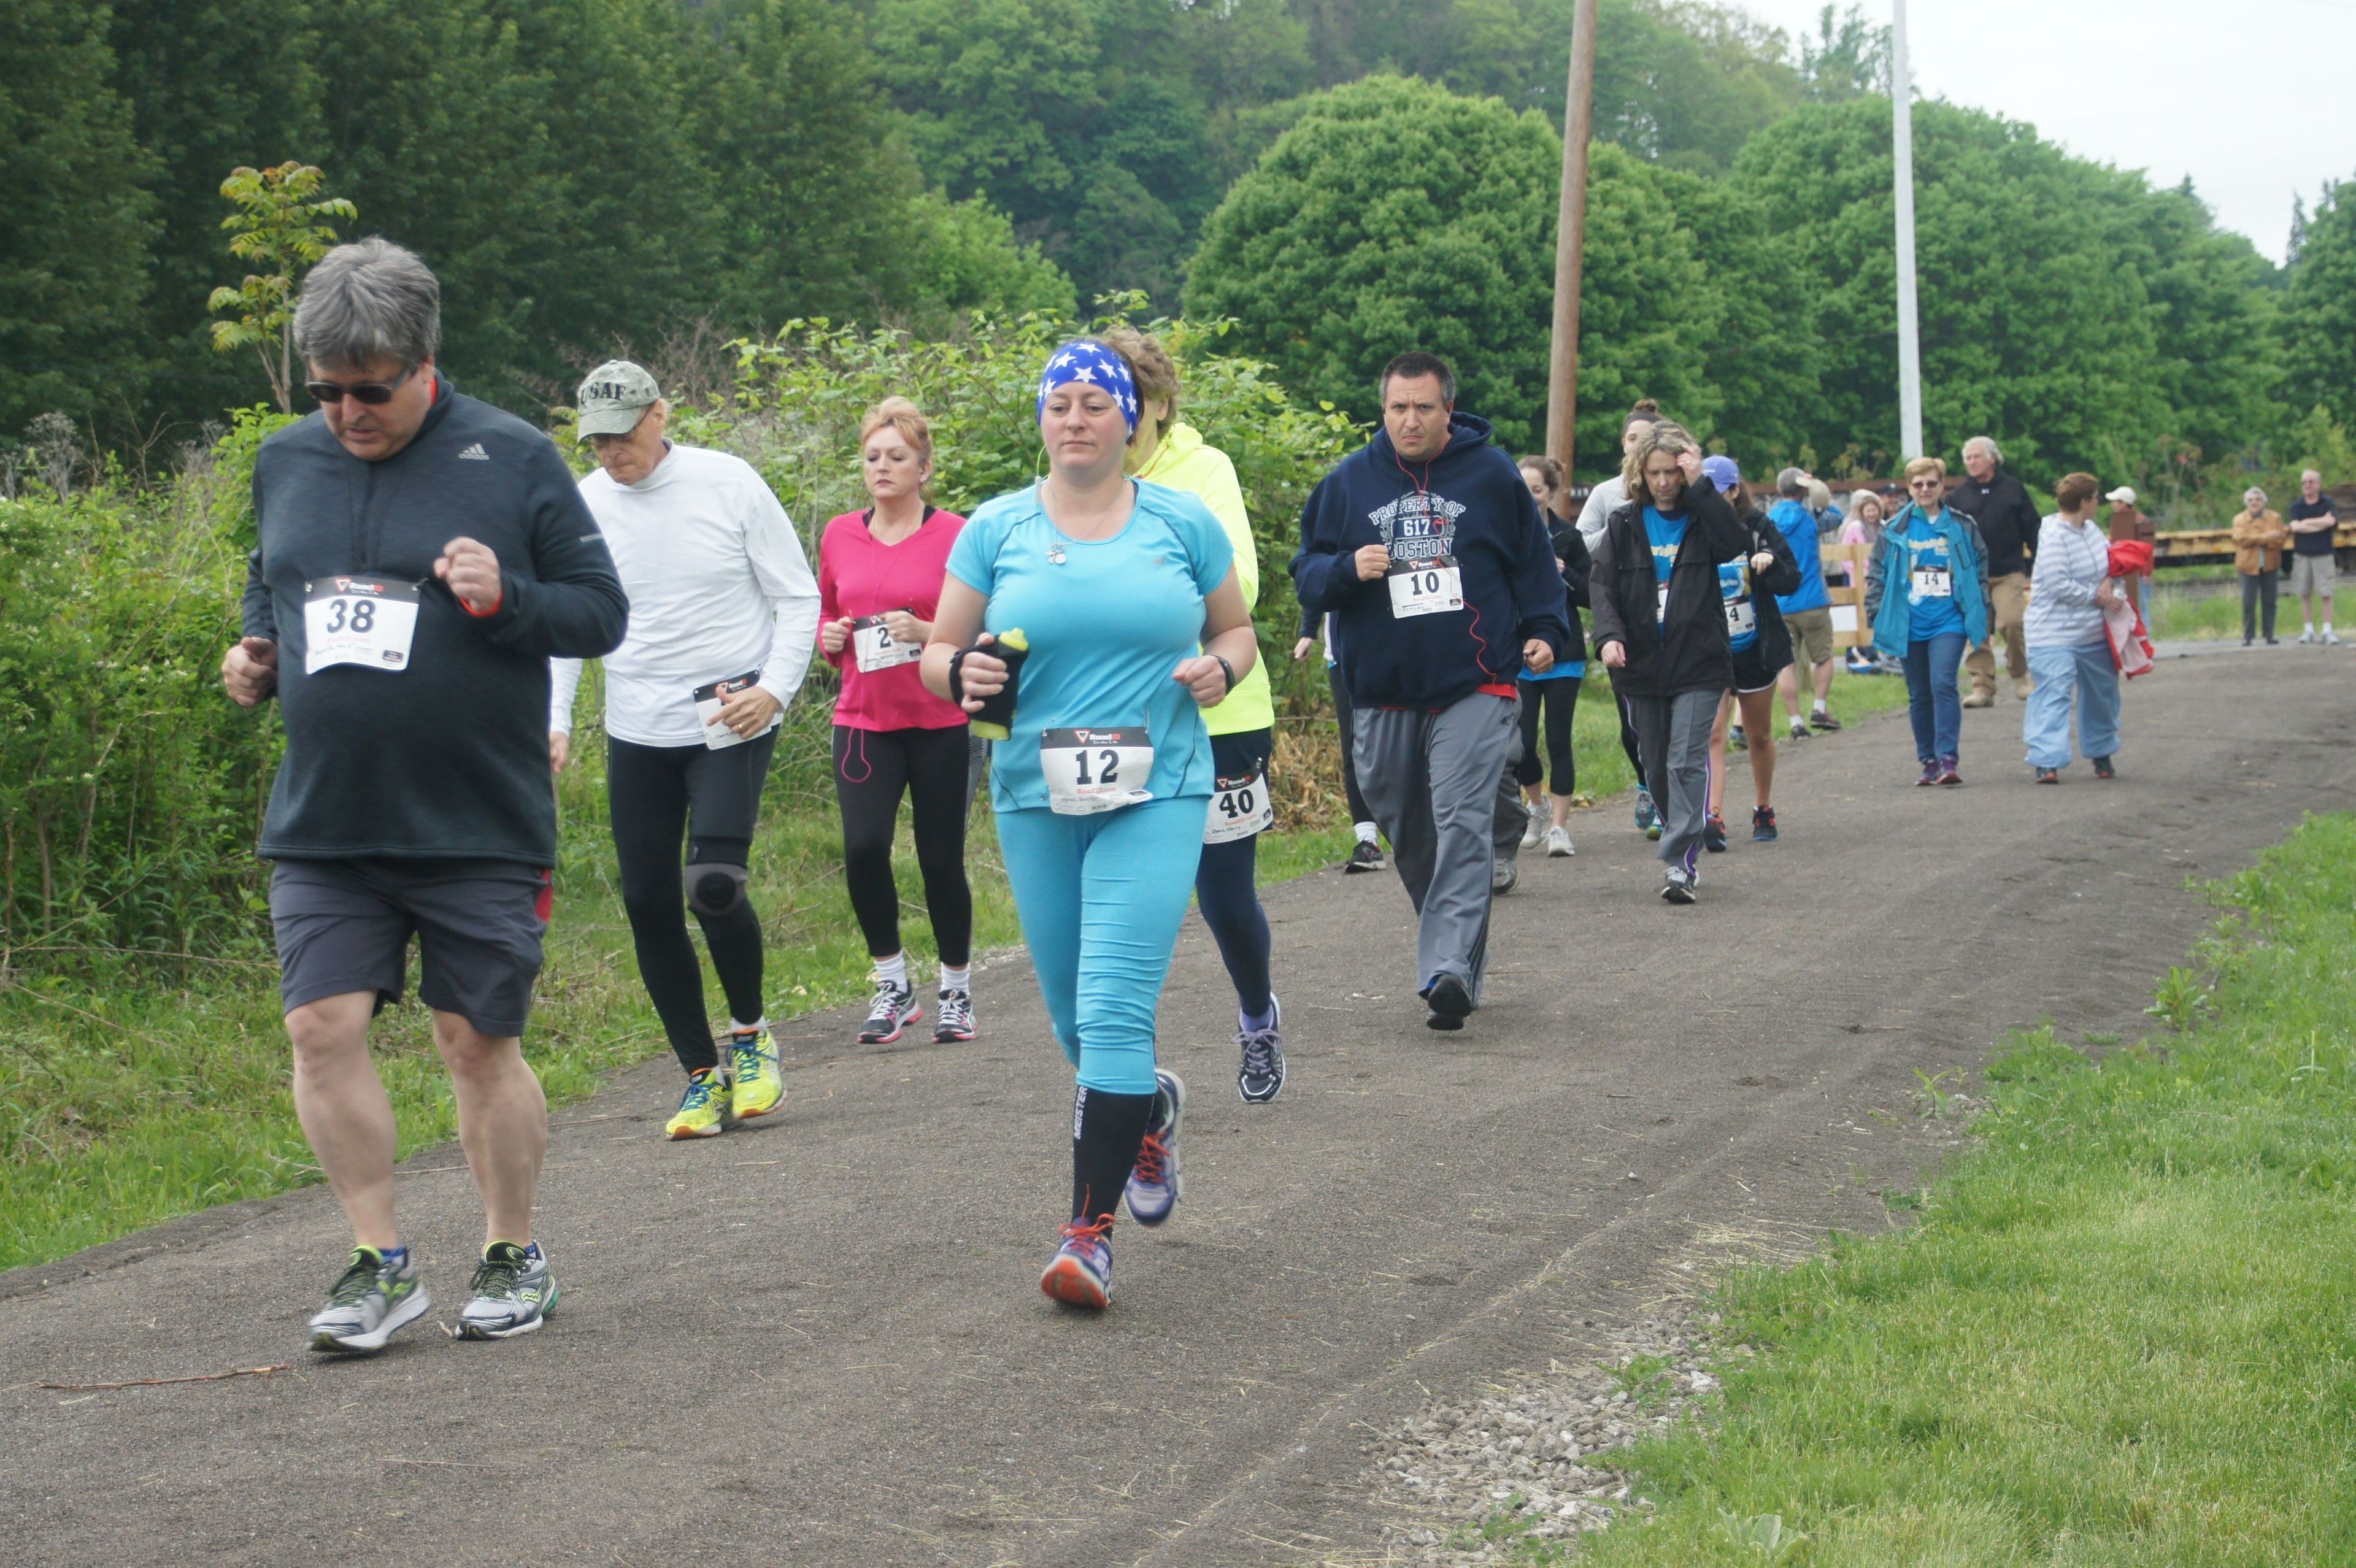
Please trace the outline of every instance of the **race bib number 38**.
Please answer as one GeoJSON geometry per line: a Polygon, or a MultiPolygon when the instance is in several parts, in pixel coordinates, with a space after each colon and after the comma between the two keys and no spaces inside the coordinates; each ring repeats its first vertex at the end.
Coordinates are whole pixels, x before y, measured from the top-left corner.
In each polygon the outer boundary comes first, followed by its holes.
{"type": "Polygon", "coordinates": [[[1404,618],[1457,611],[1463,607],[1460,568],[1453,556],[1440,556],[1415,562],[1394,561],[1386,575],[1394,618],[1404,618]]]}
{"type": "Polygon", "coordinates": [[[1272,805],[1263,772],[1239,779],[1222,776],[1215,780],[1215,790],[1210,800],[1204,841],[1207,845],[1224,844],[1252,837],[1273,827],[1272,805]]]}
{"type": "Polygon", "coordinates": [[[1052,811],[1066,815],[1089,815],[1114,810],[1151,798],[1148,786],[1154,753],[1148,730],[1141,726],[1107,729],[1049,729],[1041,732],[1040,762],[1052,811]]]}
{"type": "Polygon", "coordinates": [[[305,673],[314,673],[334,665],[349,664],[395,673],[407,669],[421,597],[414,584],[354,577],[335,577],[305,583],[305,673]]]}
{"type": "Polygon", "coordinates": [[[898,642],[891,635],[884,616],[880,614],[860,618],[853,622],[852,635],[858,670],[862,673],[873,673],[919,661],[925,652],[920,645],[898,642]]]}

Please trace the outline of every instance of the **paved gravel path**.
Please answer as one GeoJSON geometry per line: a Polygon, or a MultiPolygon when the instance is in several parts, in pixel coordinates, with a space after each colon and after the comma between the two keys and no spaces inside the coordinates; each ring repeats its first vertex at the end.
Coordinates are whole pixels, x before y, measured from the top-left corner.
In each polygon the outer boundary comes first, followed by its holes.
{"type": "MultiPolygon", "coordinates": [[[[2068,1030],[2138,1029],[2150,987],[2209,918],[2184,879],[2231,871],[2312,811],[2356,806],[2356,662],[2291,647],[2276,656],[2171,660],[2128,692],[2121,781],[2035,789],[2019,765],[2018,705],[1967,714],[1964,790],[1917,791],[1901,714],[1785,752],[1782,843],[1710,858],[1698,907],[1660,905],[1655,868],[1620,805],[1580,817],[1576,859],[1534,862],[1500,914],[1490,1006],[1458,1037],[1427,1032],[1411,995],[1409,913],[1395,879],[1315,875],[1270,892],[1293,1079],[1279,1104],[1248,1109],[1233,1098],[1229,997],[1206,935],[1191,924],[1163,1007],[1167,1059],[1194,1085],[1185,1205],[1163,1232],[1119,1232],[1117,1307],[1098,1320],[1061,1312],[1034,1290],[1066,1189],[1069,1079],[1019,962],[980,977],[985,1037],[970,1047],[856,1050],[847,1013],[802,1019],[785,1031],[792,1102],[780,1122],[688,1147],[658,1140],[675,1080],[654,1063],[558,1118],[543,1217],[566,1306],[547,1332],[503,1346],[455,1344],[421,1325],[373,1362],[316,1362],[298,1333],[346,1243],[324,1189],[209,1214],[0,1281],[0,1533],[9,1563],[624,1563],[985,1565],[1264,1563],[1375,1557],[1385,1522],[1364,1445],[1428,1404],[1566,1353],[1665,1296],[1697,1253],[1889,1223],[1874,1189],[1910,1184],[1946,1129],[1912,1115],[1916,1073],[1976,1063],[2007,1029],[2050,1016],[2068,1030]],[[204,1373],[287,1361],[281,1375],[82,1394],[33,1385],[204,1373]]],[[[402,1200],[444,1317],[463,1293],[477,1212],[454,1148],[411,1160],[402,1200]]]]}

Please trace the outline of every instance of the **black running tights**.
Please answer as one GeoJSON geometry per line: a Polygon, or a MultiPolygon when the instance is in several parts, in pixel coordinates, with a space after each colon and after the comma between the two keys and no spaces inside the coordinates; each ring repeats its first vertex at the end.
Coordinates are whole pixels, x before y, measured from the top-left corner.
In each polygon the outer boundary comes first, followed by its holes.
{"type": "Polygon", "coordinates": [[[1645,789],[1647,777],[1635,729],[1627,698],[1618,693],[1615,687],[1615,699],[1620,720],[1621,742],[1633,773],[1636,786],[1645,789]]]}
{"type": "Polygon", "coordinates": [[[1550,794],[1562,797],[1575,794],[1576,770],[1572,739],[1573,720],[1582,681],[1577,677],[1562,677],[1539,680],[1520,680],[1522,753],[1515,771],[1515,782],[1526,788],[1546,782],[1550,794]],[[1542,762],[1538,745],[1542,707],[1545,751],[1542,762]]]}
{"type": "MultiPolygon", "coordinates": [[[[746,868],[776,736],[776,730],[756,740],[717,751],[703,746],[654,747],[608,738],[609,810],[625,905],[644,983],[679,1061],[691,1072],[717,1064],[717,1052],[706,1008],[701,970],[686,927],[680,838],[687,837],[686,863],[746,868]]],[[[697,915],[734,1019],[749,1023],[762,1018],[764,964],[760,922],[748,899],[739,890],[725,913],[697,915]]]]}
{"type": "MultiPolygon", "coordinates": [[[[1271,936],[1267,918],[1256,893],[1256,835],[1237,840],[1203,847],[1196,879],[1197,906],[1218,947],[1244,1012],[1263,1018],[1271,1007],[1271,936]]],[[[1216,775],[1223,780],[1261,774],[1264,789],[1272,731],[1259,731],[1211,737],[1216,775]]]]}
{"type": "Polygon", "coordinates": [[[964,860],[972,763],[968,725],[939,729],[862,730],[836,725],[833,731],[834,774],[843,826],[845,873],[853,910],[872,956],[885,959],[901,951],[898,892],[891,859],[903,793],[911,802],[916,858],[941,964],[961,968],[970,961],[972,902],[964,860]]]}

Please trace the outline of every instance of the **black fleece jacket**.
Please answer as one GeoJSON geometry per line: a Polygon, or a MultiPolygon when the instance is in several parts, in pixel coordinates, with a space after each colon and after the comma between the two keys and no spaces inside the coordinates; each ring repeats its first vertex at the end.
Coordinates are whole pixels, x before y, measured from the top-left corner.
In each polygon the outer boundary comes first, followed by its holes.
{"type": "Polygon", "coordinates": [[[1986,485],[1968,476],[1944,497],[1947,506],[1976,521],[1983,537],[1987,574],[1990,578],[2029,571],[2042,518],[2019,480],[2000,464],[1986,485]]]}
{"type": "Polygon", "coordinates": [[[1684,497],[1690,520],[1674,564],[1664,620],[1655,618],[1657,581],[1641,501],[1630,500],[1611,512],[1594,553],[1590,594],[1594,621],[1591,640],[1598,651],[1615,640],[1627,650],[1627,663],[1612,676],[1615,691],[1629,697],[1664,698],[1696,689],[1726,690],[1732,686],[1731,655],[1717,564],[1742,553],[1752,540],[1723,496],[1706,480],[1689,484],[1684,497]]]}
{"type": "Polygon", "coordinates": [[[260,543],[251,556],[242,609],[244,633],[279,643],[277,686],[287,741],[265,816],[259,853],[289,859],[477,858],[554,866],[557,820],[547,743],[550,656],[602,656],[622,641],[628,606],[608,550],[569,470],[548,436],[516,417],[459,393],[444,379],[419,433],[394,456],[370,463],[348,454],[317,413],[270,437],[259,451],[252,485],[260,543]],[[341,663],[305,674],[305,584],[342,573],[421,585],[421,602],[407,667],[391,672],[341,663]],[[463,535],[490,547],[500,561],[504,598],[490,615],[471,615],[432,571],[445,543],[463,535]]]}
{"type": "Polygon", "coordinates": [[[1544,513],[1544,522],[1557,559],[1563,562],[1561,575],[1565,585],[1569,636],[1559,656],[1558,662],[1583,662],[1589,656],[1581,613],[1589,604],[1592,557],[1575,524],[1549,511],[1544,513]]]}

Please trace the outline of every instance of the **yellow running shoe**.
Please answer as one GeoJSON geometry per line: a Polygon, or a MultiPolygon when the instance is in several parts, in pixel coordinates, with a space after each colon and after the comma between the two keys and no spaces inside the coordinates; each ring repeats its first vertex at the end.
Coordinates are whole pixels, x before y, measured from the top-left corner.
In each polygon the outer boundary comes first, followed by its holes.
{"type": "Polygon", "coordinates": [[[749,1119],[767,1115],[781,1106],[785,1093],[778,1054],[771,1031],[765,1026],[731,1034],[729,1054],[734,1074],[733,1111],[735,1118],[749,1119]]]}
{"type": "Polygon", "coordinates": [[[698,1071],[691,1074],[678,1111],[666,1125],[666,1136],[672,1140],[719,1136],[734,1118],[730,1109],[730,1089],[721,1070],[717,1066],[698,1071]]]}

